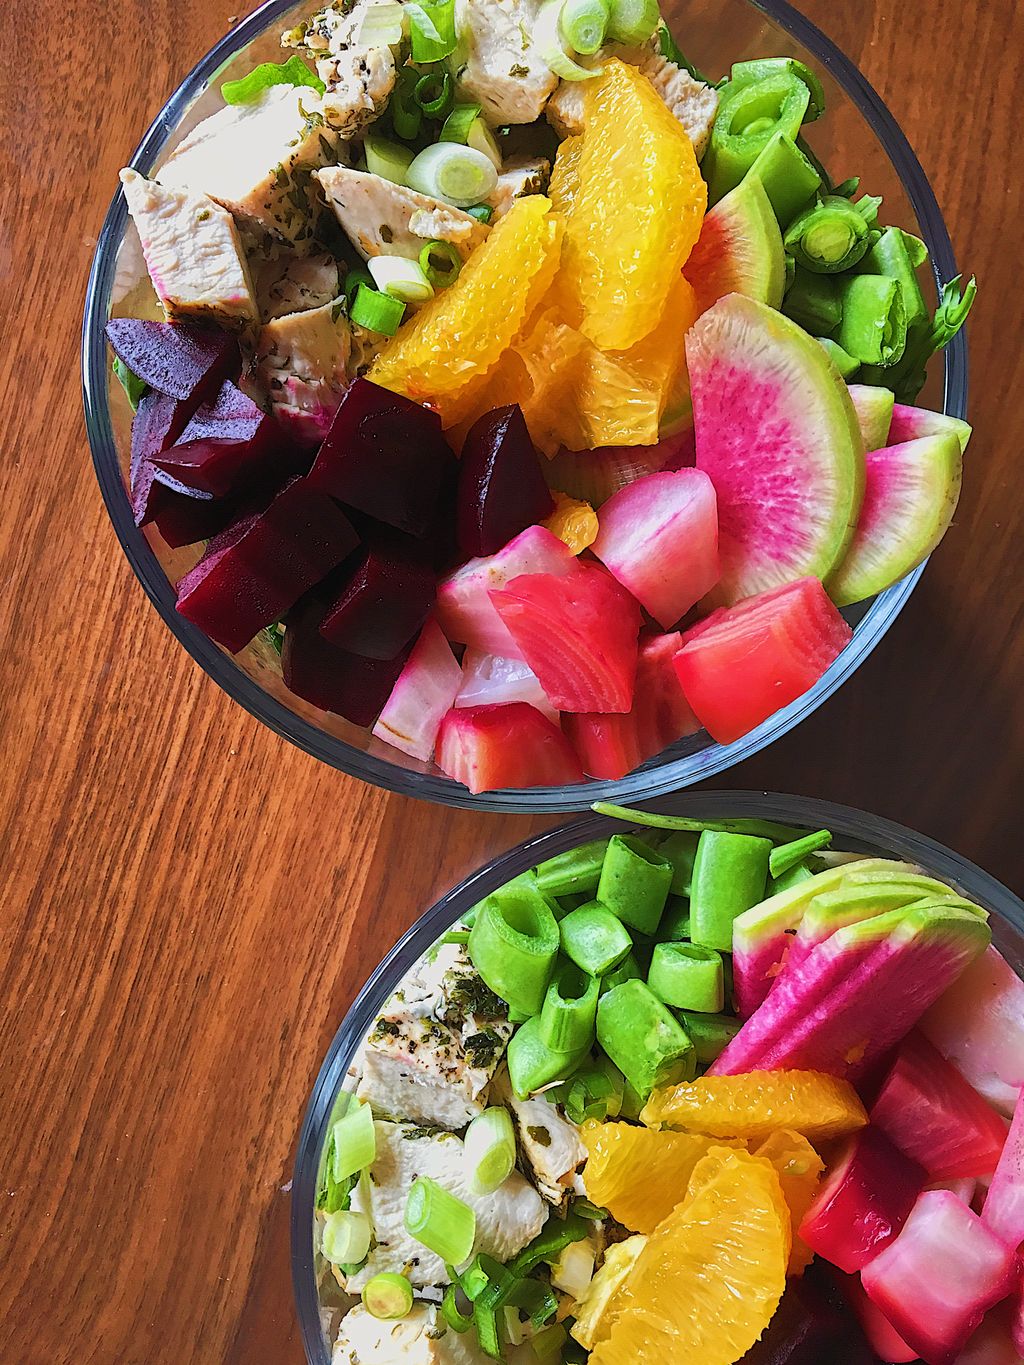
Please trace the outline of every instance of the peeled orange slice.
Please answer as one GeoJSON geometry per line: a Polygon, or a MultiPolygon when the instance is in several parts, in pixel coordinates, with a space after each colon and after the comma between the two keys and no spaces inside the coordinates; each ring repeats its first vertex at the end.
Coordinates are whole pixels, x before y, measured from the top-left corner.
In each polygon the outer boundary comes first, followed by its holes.
{"type": "Polygon", "coordinates": [[[824,1169],[824,1162],[804,1136],[791,1130],[780,1130],[755,1149],[755,1155],[771,1162],[779,1177],[782,1192],[790,1213],[792,1240],[788,1269],[789,1276],[800,1275],[810,1263],[814,1254],[798,1235],[797,1230],[816,1193],[820,1176],[824,1169]]]}
{"type": "Polygon", "coordinates": [[[795,1130],[814,1144],[847,1135],[866,1125],[869,1118],[853,1087],[847,1081],[816,1072],[801,1071],[753,1072],[729,1076],[707,1075],[695,1081],[653,1092],[640,1117],[648,1125],[664,1124],[694,1133],[763,1141],[782,1128],[795,1130]]]}
{"type": "Polygon", "coordinates": [[[543,524],[554,535],[565,543],[573,554],[579,555],[597,539],[599,528],[598,516],[590,503],[576,499],[555,490],[552,495],[555,501],[555,510],[543,524]]]}

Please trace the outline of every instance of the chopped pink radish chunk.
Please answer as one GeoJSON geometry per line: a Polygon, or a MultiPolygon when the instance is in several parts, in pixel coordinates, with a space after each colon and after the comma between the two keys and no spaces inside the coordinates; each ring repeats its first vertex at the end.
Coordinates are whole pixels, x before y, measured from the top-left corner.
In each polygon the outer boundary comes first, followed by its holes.
{"type": "Polygon", "coordinates": [[[594,777],[611,780],[620,778],[683,737],[696,733],[700,727],[682,691],[672,662],[682,637],[677,633],[641,638],[632,710],[626,715],[587,713],[565,715],[564,727],[587,773],[594,777]]]}
{"type": "Polygon", "coordinates": [[[650,474],[616,493],[600,509],[600,530],[592,551],[663,627],[671,627],[715,585],[719,576],[717,506],[713,484],[705,472],[695,469],[682,469],[672,472],[650,474]]]}
{"type": "Polygon", "coordinates": [[[990,947],[936,1002],[922,1020],[922,1030],[980,1094],[1004,1114],[1011,1115],[1024,1082],[1024,982],[994,947],[990,947]]]}
{"type": "Polygon", "coordinates": [[[462,678],[462,672],[447,640],[435,622],[430,620],[426,624],[373,729],[374,736],[413,757],[426,761],[431,760],[442,720],[452,706],[462,678]]]}
{"type": "Polygon", "coordinates": [[[922,1193],[901,1232],[861,1273],[865,1290],[901,1336],[930,1365],[952,1365],[988,1310],[1013,1290],[1016,1271],[1015,1255],[965,1206],[949,1191],[932,1191],[922,1193]]]}
{"type": "Polygon", "coordinates": [[[554,786],[583,781],[584,775],[570,745],[556,725],[526,703],[516,703],[451,710],[443,719],[438,737],[436,762],[445,774],[467,786],[473,794],[489,790],[538,786],[554,786]]]}
{"type": "Polygon", "coordinates": [[[851,1137],[823,1183],[800,1226],[799,1235],[811,1249],[848,1274],[869,1264],[900,1232],[925,1183],[925,1173],[918,1164],[897,1150],[878,1129],[868,1126],[851,1137]]]}
{"type": "Polygon", "coordinates": [[[542,526],[532,526],[523,531],[494,555],[470,560],[438,585],[436,614],[439,625],[450,640],[505,658],[523,658],[511,634],[503,624],[489,596],[491,590],[500,589],[510,580],[525,574],[565,575],[576,568],[576,559],[564,543],[542,526]]]}
{"type": "Polygon", "coordinates": [[[1024,1244],[1024,1093],[1017,1103],[1015,1115],[984,1204],[982,1216],[984,1222],[998,1237],[1015,1250],[1024,1244]]]}
{"type": "Polygon", "coordinates": [[[571,574],[526,574],[510,581],[505,588],[490,593],[491,600],[516,643],[517,649],[537,676],[551,703],[561,711],[627,713],[632,705],[637,663],[640,612],[635,601],[602,567],[576,562],[571,574]]]}
{"type": "MultiPolygon", "coordinates": [[[[914,1032],[904,1040],[871,1110],[871,1121],[884,1131],[893,1143],[923,1166],[932,1181],[961,1177],[978,1177],[994,1172],[1006,1139],[1006,1123],[972,1088],[922,1034],[914,1032]]],[[[1022,1186],[1022,1211],[1024,1215],[1024,1190],[1022,1186]]],[[[1024,1240],[1024,1225],[1019,1240],[1024,1240]]]]}
{"type": "Polygon", "coordinates": [[[521,701],[529,704],[557,723],[558,712],[550,703],[536,676],[524,661],[501,657],[468,647],[463,658],[461,683],[454,704],[458,708],[521,701]]]}
{"type": "Polygon", "coordinates": [[[843,1292],[858,1318],[869,1344],[877,1357],[888,1365],[906,1365],[919,1359],[918,1353],[902,1339],[885,1316],[866,1294],[858,1275],[843,1275],[842,1280],[843,1292]]]}
{"type": "Polygon", "coordinates": [[[969,1207],[973,1207],[979,1187],[979,1181],[968,1177],[962,1177],[932,1183],[926,1188],[934,1190],[948,1190],[969,1207]]]}

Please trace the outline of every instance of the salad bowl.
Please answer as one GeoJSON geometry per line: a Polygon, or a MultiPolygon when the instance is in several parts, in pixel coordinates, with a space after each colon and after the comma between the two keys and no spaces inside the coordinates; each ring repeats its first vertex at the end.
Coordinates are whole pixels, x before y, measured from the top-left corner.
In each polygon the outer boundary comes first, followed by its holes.
{"type": "MultiPolygon", "coordinates": [[[[147,594],[179,642],[214,681],[266,725],[313,756],[364,781],[408,795],[455,806],[524,812],[565,811],[583,808],[595,800],[638,801],[709,778],[769,745],[821,705],[866,658],[902,610],[920,575],[921,567],[873,598],[843,611],[854,637],[810,690],[732,743],[715,743],[704,731],[681,740],[622,779],[471,793],[435,767],[379,742],[371,732],[299,699],[284,684],[278,653],[263,632],[236,655],[225,652],[175,609],[175,583],[195,564],[196,550],[169,550],[153,529],[136,527],[125,488],[132,412],[111,371],[104,329],[110,316],[157,317],[157,305],[122,194],[117,195],[107,215],[90,277],[83,333],[84,398],[88,433],[99,484],[118,539],[147,594]]],[[[865,188],[884,197],[891,219],[919,235],[927,247],[939,288],[958,275],[952,248],[934,193],[904,134],[865,79],[822,33],[782,0],[757,5],[749,0],[669,0],[662,13],[704,69],[719,74],[736,61],[785,52],[808,64],[822,77],[829,113],[815,128],[815,151],[828,165],[865,172],[865,188]]],[[[153,175],[190,130],[220,104],[220,84],[280,55],[279,36],[308,11],[309,5],[270,0],[234,28],[194,69],[164,107],[130,161],[141,175],[153,175]]],[[[923,401],[951,418],[964,419],[967,402],[967,348],[960,332],[933,365],[923,401]]]]}

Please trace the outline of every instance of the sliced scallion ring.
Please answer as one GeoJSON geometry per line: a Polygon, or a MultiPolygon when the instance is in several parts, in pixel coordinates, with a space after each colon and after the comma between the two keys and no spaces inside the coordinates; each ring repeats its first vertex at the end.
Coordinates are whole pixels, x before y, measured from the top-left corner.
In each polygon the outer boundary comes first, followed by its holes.
{"type": "Polygon", "coordinates": [[[395,255],[381,255],[370,259],[368,263],[373,281],[380,292],[404,303],[418,303],[425,302],[434,296],[434,289],[418,261],[395,255]]]}
{"type": "Polygon", "coordinates": [[[414,1298],[411,1284],[405,1276],[397,1273],[386,1272],[374,1276],[362,1289],[362,1301],[368,1312],[375,1318],[386,1321],[403,1319],[411,1310],[414,1298]]]}
{"type": "Polygon", "coordinates": [[[497,181],[497,171],[489,157],[473,148],[449,142],[441,142],[427,147],[414,158],[407,173],[407,182],[410,187],[434,198],[440,199],[458,207],[466,207],[485,199],[495,188],[497,181]]]}
{"type": "Polygon", "coordinates": [[[351,322],[383,335],[392,336],[396,333],[404,317],[405,304],[360,282],[349,305],[349,315],[351,322]]]}
{"type": "Polygon", "coordinates": [[[562,36],[570,48],[583,55],[592,55],[600,49],[604,42],[609,20],[609,5],[606,0],[564,0],[560,14],[560,28],[562,36]]]}
{"type": "Polygon", "coordinates": [[[358,1264],[365,1259],[369,1251],[371,1236],[369,1221],[363,1213],[341,1210],[328,1216],[323,1226],[321,1238],[321,1249],[324,1256],[331,1264],[340,1266],[358,1264]]]}
{"type": "Polygon", "coordinates": [[[574,81],[588,80],[603,75],[603,66],[588,68],[578,64],[567,54],[563,45],[560,22],[563,0],[545,0],[538,12],[534,27],[534,40],[540,57],[554,74],[565,80],[574,81]]]}
{"type": "Polygon", "coordinates": [[[401,143],[373,134],[367,134],[364,140],[364,151],[368,172],[396,184],[404,185],[406,175],[414,157],[413,151],[401,143]]]}
{"type": "Polygon", "coordinates": [[[420,252],[419,263],[429,282],[436,288],[449,287],[459,275],[461,268],[461,259],[456,249],[451,243],[439,240],[433,240],[426,243],[420,252]]]}
{"type": "Polygon", "coordinates": [[[403,5],[396,0],[378,0],[378,2],[361,7],[359,25],[353,42],[355,46],[376,47],[392,46],[401,43],[406,27],[406,17],[403,5]]]}

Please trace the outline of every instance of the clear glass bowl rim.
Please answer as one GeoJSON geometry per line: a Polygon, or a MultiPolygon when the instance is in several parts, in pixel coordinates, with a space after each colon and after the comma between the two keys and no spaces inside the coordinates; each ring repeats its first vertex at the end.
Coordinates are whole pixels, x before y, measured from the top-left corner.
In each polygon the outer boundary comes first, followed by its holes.
{"type": "MultiPolygon", "coordinates": [[[[853,640],[813,689],[729,746],[712,744],[698,752],[649,766],[621,780],[471,795],[462,785],[440,775],[415,772],[346,743],[296,714],[265,691],[197,628],[176,613],[174,591],[142,531],[135,526],[123,485],[107,400],[107,351],[104,330],[116,259],[128,216],[122,192],[117,191],[103,224],[88,284],[82,338],[83,396],[87,432],[101,493],[120,544],[142,586],[172,633],[210,678],[265,725],[312,756],[371,785],[448,806],[523,813],[580,811],[596,800],[636,802],[703,781],[754,755],[815,711],[867,658],[906,604],[923,571],[924,565],[877,597],[858,626],[853,640]]],[[[822,64],[866,119],[899,175],[930,250],[936,282],[941,285],[958,274],[949,233],[925,172],[892,114],[862,74],[822,32],[784,0],[746,0],[748,4],[784,29],[822,64]]],[[[258,36],[291,7],[295,0],[268,0],[214,46],[179,86],[145,135],[130,164],[145,175],[151,171],[191,105],[238,50],[258,36]]],[[[967,413],[968,361],[966,338],[962,331],[946,350],[944,360],[944,412],[963,420],[967,413]]]]}
{"type": "MultiPolygon", "coordinates": [[[[293,1286],[301,1334],[309,1365],[331,1365],[323,1343],[312,1256],[311,1230],[320,1154],[333,1101],[353,1055],[383,1005],[408,970],[437,938],[483,897],[537,863],[596,837],[605,837],[630,823],[592,814],[535,835],[478,869],[442,897],[415,922],[368,979],[336,1032],[314,1085],[299,1137],[292,1184],[291,1245],[293,1286]]],[[[699,819],[758,818],[811,829],[830,828],[839,846],[887,853],[917,863],[936,876],[950,882],[1020,934],[1024,936],[1024,902],[999,881],[956,852],[926,836],[890,820],[846,806],[802,796],[755,791],[681,792],[647,804],[646,809],[699,819]]]]}

